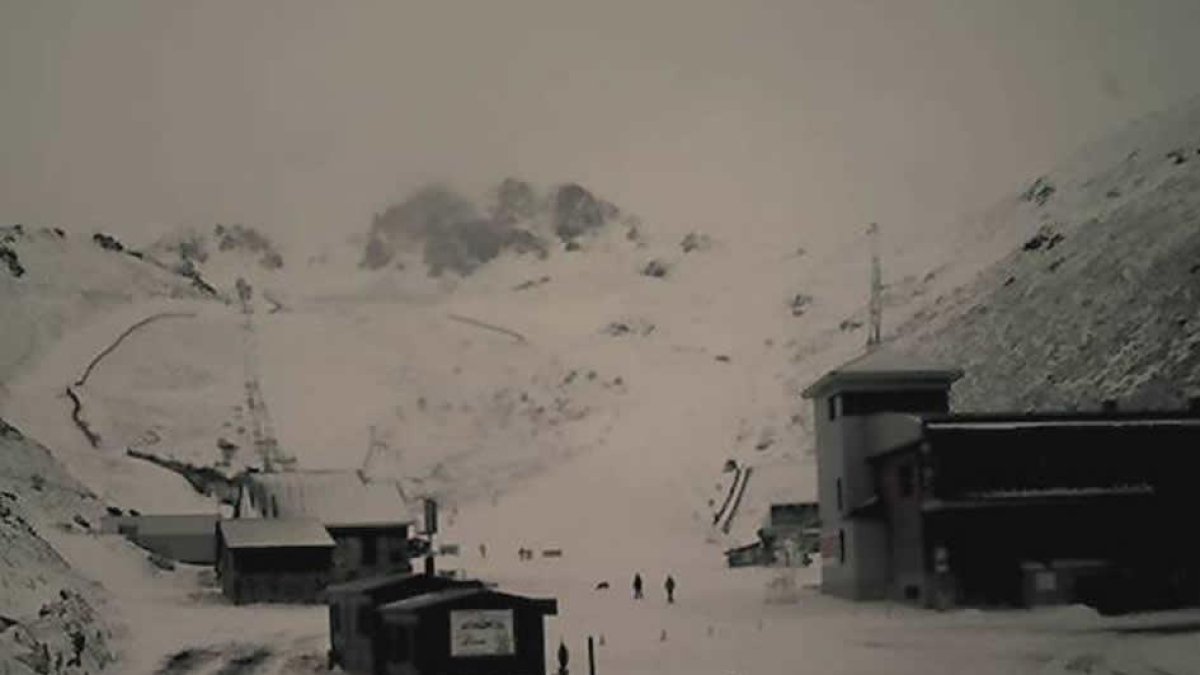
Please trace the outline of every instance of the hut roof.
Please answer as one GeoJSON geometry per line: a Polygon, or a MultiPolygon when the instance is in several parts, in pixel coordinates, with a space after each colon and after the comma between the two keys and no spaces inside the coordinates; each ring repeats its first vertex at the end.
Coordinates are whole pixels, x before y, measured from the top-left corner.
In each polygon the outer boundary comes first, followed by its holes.
{"type": "Polygon", "coordinates": [[[257,506],[266,515],[283,518],[314,518],[329,527],[360,527],[405,525],[413,523],[413,519],[398,485],[393,482],[367,481],[355,471],[299,471],[256,475],[251,481],[263,490],[262,500],[268,503],[257,506]]]}
{"type": "Polygon", "coordinates": [[[898,377],[908,380],[915,380],[945,383],[952,383],[963,376],[963,370],[903,353],[885,349],[878,349],[867,353],[841,365],[827,373],[802,392],[803,398],[811,398],[820,395],[832,385],[839,383],[866,382],[889,378],[898,377]]]}
{"type": "Polygon", "coordinates": [[[245,518],[220,521],[219,528],[226,547],[232,549],[255,548],[331,548],[336,545],[322,524],[314,519],[280,519],[245,518]]]}
{"type": "Polygon", "coordinates": [[[501,599],[515,605],[533,607],[551,615],[557,614],[557,601],[550,599],[538,599],[504,593],[485,588],[455,588],[420,595],[386,604],[379,608],[381,612],[405,614],[436,606],[455,603],[464,600],[484,597],[501,599]]]}
{"type": "Polygon", "coordinates": [[[371,594],[377,591],[394,588],[411,587],[415,588],[426,587],[427,592],[455,588],[485,588],[484,582],[476,580],[462,580],[422,574],[408,573],[400,573],[359,579],[329,586],[326,590],[331,594],[371,594]]]}

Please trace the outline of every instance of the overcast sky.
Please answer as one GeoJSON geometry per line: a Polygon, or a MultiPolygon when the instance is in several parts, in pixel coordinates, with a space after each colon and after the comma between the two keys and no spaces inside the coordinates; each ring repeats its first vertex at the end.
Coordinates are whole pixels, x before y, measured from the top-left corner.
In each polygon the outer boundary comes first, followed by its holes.
{"type": "Polygon", "coordinates": [[[423,181],[440,177],[475,189],[510,174],[542,182],[578,181],[648,220],[667,227],[825,236],[875,219],[900,232],[987,206],[1086,141],[1138,115],[1179,101],[1200,91],[1200,1],[1016,0],[766,2],[685,0],[263,1],[0,0],[0,222],[108,229],[134,237],[184,225],[242,222],[311,242],[366,228],[370,215],[423,181]]]}

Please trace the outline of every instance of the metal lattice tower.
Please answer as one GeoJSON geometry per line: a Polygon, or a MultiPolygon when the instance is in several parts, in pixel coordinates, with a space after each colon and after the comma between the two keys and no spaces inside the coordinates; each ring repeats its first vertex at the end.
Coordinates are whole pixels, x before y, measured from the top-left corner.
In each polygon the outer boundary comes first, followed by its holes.
{"type": "Polygon", "coordinates": [[[873,348],[879,344],[881,340],[882,306],[882,290],[881,269],[879,249],[879,229],[877,223],[871,223],[867,231],[869,239],[871,258],[870,283],[869,316],[867,339],[867,348],[873,348]]]}
{"type": "Polygon", "coordinates": [[[247,411],[250,418],[250,425],[255,448],[261,459],[263,466],[263,471],[268,473],[289,468],[294,464],[294,458],[285,456],[281,451],[267,405],[261,389],[258,362],[257,334],[253,321],[253,309],[250,301],[251,293],[250,286],[239,278],[237,290],[243,316],[243,352],[247,411]]]}

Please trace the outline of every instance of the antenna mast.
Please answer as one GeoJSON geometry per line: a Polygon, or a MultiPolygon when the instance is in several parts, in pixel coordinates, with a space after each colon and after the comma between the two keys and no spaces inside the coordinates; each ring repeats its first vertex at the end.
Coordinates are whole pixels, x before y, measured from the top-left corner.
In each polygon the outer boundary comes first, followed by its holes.
{"type": "Polygon", "coordinates": [[[869,322],[867,340],[868,349],[874,348],[880,343],[881,337],[882,305],[882,291],[881,270],[879,248],[879,229],[877,223],[871,223],[867,229],[871,255],[869,315],[869,322]]]}

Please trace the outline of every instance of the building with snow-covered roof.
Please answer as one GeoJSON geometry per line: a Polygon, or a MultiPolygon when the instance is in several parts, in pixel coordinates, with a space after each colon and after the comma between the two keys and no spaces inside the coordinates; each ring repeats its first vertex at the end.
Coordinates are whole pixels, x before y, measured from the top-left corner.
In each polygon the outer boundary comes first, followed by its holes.
{"type": "Polygon", "coordinates": [[[154,553],[176,561],[193,564],[214,564],[216,557],[216,533],[219,517],[218,513],[200,513],[196,514],[108,515],[101,520],[101,531],[105,533],[119,533],[140,546],[154,553]]]}
{"type": "Polygon", "coordinates": [[[1029,604],[1079,600],[1106,607],[1200,603],[1200,553],[1179,534],[1190,527],[1188,486],[1200,468],[1200,411],[1161,412],[1103,411],[1080,413],[974,415],[950,413],[950,389],[960,370],[877,352],[827,373],[803,393],[815,407],[819,507],[822,533],[822,587],[825,592],[854,599],[895,598],[930,604],[1029,604]]]}
{"type": "Polygon", "coordinates": [[[407,598],[450,589],[473,588],[485,588],[483,581],[456,579],[437,575],[419,574],[397,574],[360,579],[330,586],[326,592],[329,609],[330,641],[330,661],[347,672],[368,675],[379,672],[385,660],[385,641],[376,639],[376,633],[380,623],[378,611],[380,606],[407,598]]]}
{"type": "Polygon", "coordinates": [[[343,581],[367,576],[411,571],[410,530],[413,520],[403,493],[396,482],[372,480],[355,471],[330,470],[326,471],[294,471],[250,474],[244,482],[236,509],[240,518],[308,518],[320,522],[336,543],[333,559],[332,580],[343,581]]]}
{"type": "Polygon", "coordinates": [[[235,519],[219,521],[217,528],[217,572],[221,581],[223,593],[237,604],[260,602],[316,602],[329,580],[333,564],[332,559],[335,543],[321,523],[312,519],[271,518],[267,519],[235,519]]]}
{"type": "Polygon", "coordinates": [[[519,596],[481,587],[445,589],[405,598],[382,605],[379,609],[379,628],[374,637],[379,655],[376,673],[493,673],[497,675],[544,675],[546,671],[544,617],[557,614],[557,601],[519,596]]]}

